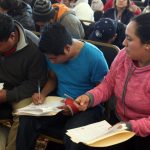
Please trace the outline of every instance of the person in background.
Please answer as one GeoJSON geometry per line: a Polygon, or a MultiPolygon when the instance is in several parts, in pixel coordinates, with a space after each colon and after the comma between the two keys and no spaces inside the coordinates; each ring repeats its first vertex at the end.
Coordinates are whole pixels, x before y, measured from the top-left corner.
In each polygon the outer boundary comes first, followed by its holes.
{"type": "MultiPolygon", "coordinates": [[[[75,11],[76,16],[82,21],[83,20],[87,21],[94,22],[94,12],[91,7],[87,2],[86,0],[70,0],[70,7],[71,7],[73,11],[75,11]]],[[[89,23],[87,22],[82,22],[86,25],[89,25],[89,23]]]]}
{"type": "MultiPolygon", "coordinates": [[[[38,49],[37,45],[38,38],[30,31],[25,30],[20,24],[12,19],[12,17],[5,14],[0,14],[0,71],[0,83],[4,83],[3,87],[0,91],[0,118],[7,119],[8,113],[16,112],[16,109],[23,107],[27,105],[32,102],[31,95],[37,91],[38,82],[40,81],[41,89],[47,80],[47,68],[46,61],[44,56],[38,49]]],[[[13,115],[13,122],[9,132],[7,140],[7,144],[5,150],[16,150],[16,134],[19,120],[17,115],[13,115]]],[[[1,149],[1,144],[0,147],[1,149]]]]}
{"type": "Polygon", "coordinates": [[[74,38],[80,39],[84,38],[84,30],[82,25],[79,19],[72,10],[63,4],[56,3],[56,4],[51,5],[51,2],[48,0],[36,0],[33,7],[33,18],[36,24],[40,26],[41,28],[47,23],[53,23],[58,22],[65,26],[66,28],[71,34],[74,38]]]}
{"type": "MultiPolygon", "coordinates": [[[[135,14],[133,15],[137,15],[141,14],[142,11],[141,10],[137,5],[135,5],[134,1],[131,1],[130,10],[135,14]]],[[[107,0],[106,4],[104,6],[104,11],[108,11],[107,10],[114,7],[113,4],[114,6],[113,1],[114,0],[107,0]]]]}
{"type": "Polygon", "coordinates": [[[132,11],[131,12],[129,8],[130,6],[130,0],[114,0],[114,7],[109,9],[105,12],[104,13],[103,17],[106,18],[110,18],[118,21],[121,22],[126,25],[127,24],[128,24],[130,20],[134,15],[132,11]]]}
{"type": "Polygon", "coordinates": [[[102,1],[100,0],[92,0],[91,7],[95,13],[95,11],[103,11],[104,6],[102,1]]]}
{"type": "Polygon", "coordinates": [[[125,37],[125,28],[124,24],[121,23],[115,20],[108,18],[102,18],[97,22],[95,24],[94,29],[92,33],[90,35],[88,39],[91,40],[101,42],[113,44],[119,47],[119,48],[123,48],[123,47],[122,43],[125,37]]]}
{"type": "Polygon", "coordinates": [[[30,5],[25,3],[24,1],[18,0],[0,0],[0,13],[6,13],[11,16],[12,16],[14,20],[18,21],[23,27],[29,30],[35,31],[35,24],[33,19],[32,18],[32,10],[30,5]]]}
{"type": "MultiPolygon", "coordinates": [[[[107,74],[108,68],[106,61],[102,53],[98,48],[93,45],[89,43],[72,38],[69,32],[65,28],[65,27],[58,23],[51,25],[47,24],[44,28],[42,32],[41,37],[39,44],[40,49],[47,57],[50,79],[42,90],[40,96],[36,92],[32,97],[35,104],[43,103],[47,95],[56,89],[56,95],[62,97],[66,98],[65,94],[68,95],[74,99],[85,92],[94,87],[103,80],[104,76],[107,74]]],[[[19,126],[17,138],[17,146],[16,150],[33,150],[35,147],[35,143],[37,138],[39,134],[40,129],[44,128],[47,132],[53,129],[62,129],[63,133],[61,138],[64,140],[65,148],[67,150],[80,150],[84,145],[73,143],[65,134],[67,129],[76,127],[99,121],[103,112],[102,106],[97,106],[84,112],[74,113],[70,116],[70,112],[66,106],[61,107],[64,111],[57,114],[58,115],[47,117],[41,117],[21,116],[19,126]],[[27,125],[30,124],[30,126],[27,125]]]]}
{"type": "Polygon", "coordinates": [[[108,73],[105,78],[98,86],[91,90],[80,96],[75,100],[79,110],[84,111],[97,105],[108,100],[112,95],[115,95],[115,112],[110,113],[111,117],[109,123],[114,124],[120,122],[120,124],[124,124],[127,128],[127,130],[133,131],[136,135],[127,141],[116,145],[104,148],[99,148],[99,150],[126,150],[130,148],[136,150],[140,150],[144,148],[145,150],[149,150],[150,132],[150,82],[149,78],[150,74],[150,13],[146,13],[133,18],[127,26],[126,31],[126,37],[123,43],[125,47],[124,49],[120,51],[118,55],[115,59],[108,73]]]}
{"type": "Polygon", "coordinates": [[[147,6],[144,8],[142,13],[149,13],[150,11],[150,0],[147,1],[147,6]]]}

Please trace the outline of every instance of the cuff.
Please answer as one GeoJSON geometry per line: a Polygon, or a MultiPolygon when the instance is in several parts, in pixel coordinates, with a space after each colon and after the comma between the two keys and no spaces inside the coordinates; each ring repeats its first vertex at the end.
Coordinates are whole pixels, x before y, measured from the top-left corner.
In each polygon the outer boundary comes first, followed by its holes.
{"type": "Polygon", "coordinates": [[[94,102],[94,98],[92,94],[88,93],[85,93],[85,96],[86,94],[89,98],[89,103],[88,108],[93,106],[94,102]]]}
{"type": "Polygon", "coordinates": [[[127,130],[132,131],[132,126],[130,122],[128,122],[126,123],[127,129],[127,130]]]}

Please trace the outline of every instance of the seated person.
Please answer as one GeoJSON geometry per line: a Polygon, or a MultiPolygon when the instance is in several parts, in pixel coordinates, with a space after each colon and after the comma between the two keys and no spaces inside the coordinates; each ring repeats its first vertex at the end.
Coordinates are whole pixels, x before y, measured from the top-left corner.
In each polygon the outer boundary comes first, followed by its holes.
{"type": "MultiPolygon", "coordinates": [[[[86,42],[77,40],[72,38],[70,34],[65,28],[65,27],[58,23],[51,25],[48,24],[44,27],[39,44],[39,47],[42,52],[46,54],[50,75],[50,79],[42,90],[40,97],[38,93],[33,94],[33,101],[36,105],[44,102],[46,96],[51,92],[57,87],[57,95],[61,97],[65,97],[65,93],[70,96],[74,99],[85,92],[94,87],[103,80],[104,76],[107,74],[108,68],[106,61],[102,53],[98,48],[91,44],[86,42]]],[[[45,128],[43,129],[51,130],[51,128],[56,126],[63,129],[63,133],[62,137],[64,141],[66,150],[80,149],[82,145],[78,145],[73,143],[70,139],[66,137],[65,133],[67,129],[68,129],[95,122],[101,119],[102,115],[102,106],[97,106],[87,111],[74,114],[70,117],[67,107],[63,106],[64,114],[61,112],[54,116],[46,117],[41,117],[21,116],[20,121],[17,139],[17,146],[16,150],[31,150],[35,148],[35,143],[37,138],[39,134],[39,130],[45,128]]]]}
{"type": "Polygon", "coordinates": [[[35,31],[35,25],[34,21],[32,17],[32,11],[31,6],[23,1],[17,0],[0,0],[0,13],[6,13],[11,16],[12,16],[14,20],[18,21],[23,27],[29,30],[35,31]]]}
{"type": "Polygon", "coordinates": [[[36,0],[33,7],[33,18],[37,26],[38,25],[42,29],[43,26],[47,23],[53,23],[57,22],[60,23],[66,27],[67,29],[71,34],[73,38],[79,39],[83,39],[84,37],[84,30],[82,25],[78,17],[76,16],[74,11],[73,11],[69,8],[63,4],[57,3],[51,5],[51,1],[47,0],[36,0]]]}
{"type": "Polygon", "coordinates": [[[104,13],[103,17],[106,18],[110,18],[118,21],[121,22],[126,25],[127,24],[128,24],[130,20],[134,15],[134,13],[129,9],[131,4],[130,5],[130,0],[122,0],[124,1],[120,0],[114,0],[114,7],[109,9],[106,11],[104,13]]]}
{"type": "MultiPolygon", "coordinates": [[[[4,119],[8,119],[8,112],[12,117],[12,112],[15,112],[18,108],[22,107],[31,103],[31,95],[37,91],[37,82],[40,82],[41,88],[46,83],[47,79],[47,71],[45,58],[43,54],[39,51],[36,44],[39,39],[30,31],[25,30],[20,24],[12,19],[12,17],[5,14],[0,14],[0,83],[4,83],[4,87],[0,91],[0,118],[4,119]]],[[[13,123],[11,127],[8,135],[7,140],[6,150],[16,150],[16,135],[19,119],[17,115],[13,115],[13,123]]]]}
{"type": "Polygon", "coordinates": [[[150,73],[150,13],[146,13],[133,18],[127,26],[126,31],[126,37],[123,43],[125,47],[118,55],[115,59],[108,73],[105,78],[98,86],[82,95],[76,99],[77,104],[80,111],[87,111],[87,108],[92,108],[109,99],[113,95],[115,95],[115,111],[111,112],[109,121],[112,125],[119,122],[123,123],[127,128],[129,130],[135,132],[136,135],[127,141],[116,145],[104,148],[98,148],[98,150],[125,150],[129,149],[140,150],[144,148],[144,150],[149,150],[150,134],[150,79],[149,81],[150,73]]]}
{"type": "Polygon", "coordinates": [[[122,43],[125,37],[125,28],[124,24],[121,23],[117,21],[113,20],[109,18],[102,18],[97,22],[95,24],[93,32],[90,35],[88,39],[91,40],[101,42],[113,44],[119,47],[120,48],[122,48],[123,47],[122,43]]]}

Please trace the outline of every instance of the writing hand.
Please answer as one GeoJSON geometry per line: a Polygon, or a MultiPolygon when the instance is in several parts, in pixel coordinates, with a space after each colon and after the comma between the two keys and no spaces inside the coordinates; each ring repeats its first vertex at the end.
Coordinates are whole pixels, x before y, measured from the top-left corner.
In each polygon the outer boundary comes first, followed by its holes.
{"type": "Polygon", "coordinates": [[[35,93],[32,95],[32,99],[33,103],[37,105],[40,104],[44,103],[45,98],[46,97],[42,94],[39,95],[39,93],[35,93]]]}
{"type": "Polygon", "coordinates": [[[86,95],[82,95],[80,96],[75,100],[75,104],[77,107],[79,111],[85,111],[88,107],[90,102],[90,98],[86,95]]]}

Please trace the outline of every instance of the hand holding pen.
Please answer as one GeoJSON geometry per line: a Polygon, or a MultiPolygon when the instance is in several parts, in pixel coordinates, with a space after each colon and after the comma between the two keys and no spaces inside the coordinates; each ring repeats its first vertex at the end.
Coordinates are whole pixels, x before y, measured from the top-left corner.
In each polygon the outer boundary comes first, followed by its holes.
{"type": "Polygon", "coordinates": [[[33,103],[37,105],[38,104],[42,104],[44,102],[45,98],[45,97],[41,92],[40,83],[38,80],[38,93],[34,93],[32,96],[32,99],[33,103]]]}

